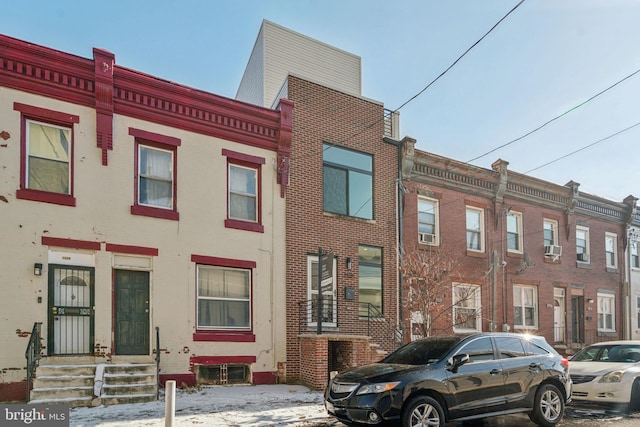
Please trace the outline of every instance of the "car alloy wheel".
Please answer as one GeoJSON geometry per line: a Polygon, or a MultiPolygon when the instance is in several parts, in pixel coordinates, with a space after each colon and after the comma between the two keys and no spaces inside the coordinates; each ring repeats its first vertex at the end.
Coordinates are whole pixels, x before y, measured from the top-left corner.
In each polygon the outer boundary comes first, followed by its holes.
{"type": "Polygon", "coordinates": [[[440,404],[433,398],[425,396],[419,396],[409,401],[403,414],[403,427],[444,427],[444,413],[440,404]]]}
{"type": "Polygon", "coordinates": [[[534,410],[530,417],[532,421],[541,426],[546,427],[551,427],[556,425],[562,418],[564,411],[564,402],[563,397],[557,387],[551,384],[543,384],[536,393],[536,398],[534,410]]]}

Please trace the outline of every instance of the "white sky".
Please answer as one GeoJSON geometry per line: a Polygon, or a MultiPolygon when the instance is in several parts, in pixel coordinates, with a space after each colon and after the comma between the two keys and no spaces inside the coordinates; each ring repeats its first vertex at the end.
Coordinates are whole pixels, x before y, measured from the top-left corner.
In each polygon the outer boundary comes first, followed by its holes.
{"type": "MultiPolygon", "coordinates": [[[[109,2],[30,0],[29,7],[17,0],[3,2],[0,33],[91,59],[93,46],[114,52],[117,64],[233,99],[263,18],[362,57],[363,96],[385,103],[387,109],[397,109],[436,78],[517,4],[520,0],[383,0],[113,0],[109,2]]],[[[640,0],[527,0],[429,89],[401,109],[401,134],[417,138],[419,149],[466,162],[524,135],[640,69],[640,0]]],[[[585,147],[640,122],[640,73],[522,140],[472,162],[487,169],[499,157],[509,162],[511,170],[523,173],[585,147]]],[[[529,174],[562,185],[572,180],[582,183],[580,190],[619,201],[631,194],[640,197],[640,156],[636,154],[640,132],[639,126],[529,174]]]]}

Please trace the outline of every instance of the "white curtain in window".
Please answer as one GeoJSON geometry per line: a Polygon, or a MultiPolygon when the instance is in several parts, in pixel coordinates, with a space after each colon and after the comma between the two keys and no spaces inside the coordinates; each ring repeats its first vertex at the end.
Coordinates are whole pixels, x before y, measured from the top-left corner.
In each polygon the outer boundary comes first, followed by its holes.
{"type": "Polygon", "coordinates": [[[146,147],[141,147],[140,172],[140,203],[145,204],[170,208],[172,207],[172,156],[171,152],[157,150],[146,147]]]}

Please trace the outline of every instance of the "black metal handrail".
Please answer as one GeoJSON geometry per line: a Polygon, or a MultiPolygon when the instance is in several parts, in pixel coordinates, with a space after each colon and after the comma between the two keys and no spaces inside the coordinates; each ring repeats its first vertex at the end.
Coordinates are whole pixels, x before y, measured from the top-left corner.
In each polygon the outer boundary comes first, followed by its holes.
{"type": "Polygon", "coordinates": [[[155,353],[156,369],[156,379],[157,383],[156,392],[156,399],[159,399],[160,381],[160,373],[159,375],[160,369],[159,367],[160,363],[160,336],[159,327],[157,326],[155,327],[156,337],[156,349],[155,353]]]}
{"type": "Polygon", "coordinates": [[[33,327],[25,353],[25,357],[27,361],[26,396],[26,402],[30,402],[31,381],[41,355],[41,351],[42,347],[41,342],[41,332],[42,322],[35,322],[33,327]]]}
{"type": "MultiPolygon", "coordinates": [[[[379,308],[370,303],[359,303],[358,320],[360,321],[355,322],[350,318],[348,323],[343,319],[341,320],[345,323],[339,324],[341,307],[338,303],[337,311],[337,315],[333,322],[328,322],[327,317],[323,316],[323,324],[331,323],[331,331],[334,332],[336,327],[341,335],[365,335],[371,337],[384,351],[392,351],[399,347],[402,343],[402,331],[395,327],[383,314],[379,308]]],[[[316,300],[299,301],[299,333],[307,333],[318,330],[314,325],[317,325],[316,304],[316,300]]]]}

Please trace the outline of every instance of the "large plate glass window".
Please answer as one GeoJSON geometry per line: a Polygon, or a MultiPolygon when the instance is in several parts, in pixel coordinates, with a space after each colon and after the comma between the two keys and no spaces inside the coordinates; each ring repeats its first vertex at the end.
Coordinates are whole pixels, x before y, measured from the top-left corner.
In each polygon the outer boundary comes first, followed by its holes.
{"type": "Polygon", "coordinates": [[[382,248],[371,246],[359,245],[358,250],[359,255],[358,268],[360,315],[362,317],[381,317],[383,308],[382,289],[382,248]]]}
{"type": "Polygon", "coordinates": [[[373,159],[371,155],[339,147],[325,143],[323,147],[323,207],[326,212],[367,219],[373,219],[373,159]]]}

